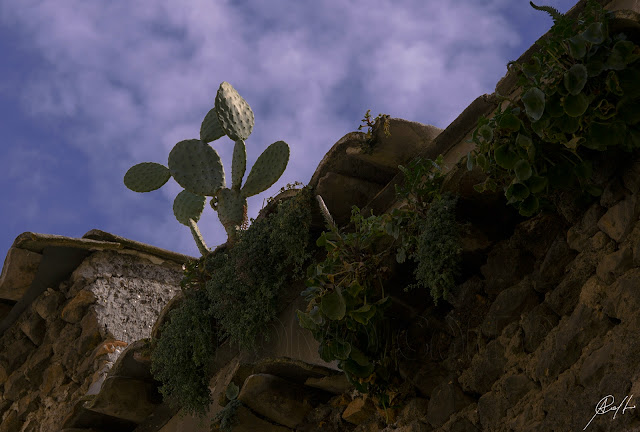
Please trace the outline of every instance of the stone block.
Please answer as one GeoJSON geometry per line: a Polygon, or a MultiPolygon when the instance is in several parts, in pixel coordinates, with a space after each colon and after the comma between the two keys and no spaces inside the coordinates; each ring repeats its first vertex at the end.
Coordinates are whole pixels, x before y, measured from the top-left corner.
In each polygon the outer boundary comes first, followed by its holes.
{"type": "Polygon", "coordinates": [[[634,319],[640,309],[640,289],[638,289],[638,283],[640,280],[640,269],[633,268],[617,279],[607,292],[607,296],[603,302],[603,310],[607,315],[624,321],[628,321],[634,319]]]}
{"type": "Polygon", "coordinates": [[[25,377],[22,369],[18,369],[11,374],[8,378],[4,385],[4,398],[12,401],[16,401],[20,399],[23,394],[26,393],[29,387],[29,383],[25,377]]]}
{"type": "Polygon", "coordinates": [[[12,410],[8,411],[7,415],[3,419],[0,425],[0,432],[15,432],[20,431],[21,427],[22,427],[23,423],[18,417],[16,410],[12,410]]]}
{"type": "Polygon", "coordinates": [[[64,370],[61,364],[57,362],[50,364],[48,368],[43,372],[42,377],[42,383],[40,389],[42,395],[45,396],[49,395],[51,391],[61,385],[65,381],[66,377],[64,373],[64,370]]]}
{"type": "Polygon", "coordinates": [[[82,290],[63,307],[61,314],[61,318],[68,323],[77,323],[83,318],[88,307],[96,301],[95,295],[90,291],[86,290],[82,290]]]}
{"type": "Polygon", "coordinates": [[[592,309],[579,303],[571,315],[562,319],[552,337],[548,338],[535,354],[535,362],[534,378],[545,385],[556,380],[558,376],[576,362],[581,355],[584,347],[592,340],[605,334],[613,325],[609,319],[601,312],[592,309]]]}
{"type": "Polygon", "coordinates": [[[82,331],[76,342],[75,341],[76,350],[79,356],[84,356],[89,351],[93,351],[100,343],[103,340],[96,315],[91,309],[81,320],[80,325],[82,331]]]}
{"type": "Polygon", "coordinates": [[[24,294],[31,285],[43,255],[37,253],[15,247],[11,247],[8,251],[0,277],[0,298],[17,301],[21,299],[24,294]]]}
{"type": "Polygon", "coordinates": [[[598,227],[616,242],[620,242],[626,234],[630,232],[638,217],[638,200],[637,195],[632,195],[610,208],[598,221],[598,227]]]}
{"type": "Polygon", "coordinates": [[[310,377],[305,381],[305,385],[312,387],[335,394],[341,394],[346,392],[353,387],[348,381],[346,375],[343,374],[339,375],[328,376],[319,378],[310,377]]]}
{"type": "Polygon", "coordinates": [[[149,401],[149,394],[153,392],[153,384],[138,380],[125,377],[117,377],[113,376],[107,378],[102,385],[100,392],[89,402],[85,403],[85,408],[89,410],[136,423],[140,423],[154,412],[156,405],[149,401]]]}
{"type": "Polygon", "coordinates": [[[485,336],[492,338],[498,336],[507,325],[512,322],[520,319],[521,314],[529,310],[539,303],[538,298],[529,279],[525,278],[521,282],[514,286],[503,290],[496,298],[489,310],[482,325],[482,331],[485,336]]]}
{"type": "MultiPolygon", "coordinates": [[[[233,428],[233,432],[252,432],[256,431],[265,432],[289,432],[292,430],[283,426],[273,424],[258,417],[249,409],[241,405],[236,412],[237,423],[234,424],[233,428]]],[[[216,429],[212,429],[213,432],[216,429]]]]}
{"type": "Polygon", "coordinates": [[[606,209],[601,206],[597,203],[593,203],[584,214],[580,221],[580,222],[569,228],[567,232],[567,243],[571,249],[581,252],[588,244],[590,238],[598,232],[598,222],[605,213],[606,209]]]}
{"type": "Polygon", "coordinates": [[[48,288],[46,291],[36,298],[32,304],[32,309],[42,318],[48,321],[55,320],[58,316],[58,309],[65,299],[65,295],[58,291],[48,288]]]}
{"type": "Polygon", "coordinates": [[[497,244],[489,253],[486,262],[481,268],[481,272],[485,279],[485,290],[490,296],[495,296],[505,289],[516,284],[522,279],[524,275],[529,274],[533,270],[534,256],[518,248],[511,247],[508,242],[505,241],[497,244]]]}
{"type": "Polygon", "coordinates": [[[450,416],[464,408],[473,402],[472,398],[464,394],[458,385],[453,380],[442,384],[435,388],[431,395],[427,410],[427,421],[434,427],[440,427],[448,420],[450,416]]]}
{"type": "Polygon", "coordinates": [[[24,374],[34,388],[36,388],[40,386],[42,382],[44,369],[48,366],[51,358],[52,350],[51,345],[42,345],[35,351],[32,354],[27,360],[24,365],[24,374]]]}
{"type": "Polygon", "coordinates": [[[352,424],[359,425],[368,422],[376,415],[376,411],[375,407],[370,399],[356,398],[350,402],[342,414],[342,418],[346,421],[352,424]]]}
{"type": "Polygon", "coordinates": [[[19,320],[19,327],[26,336],[36,345],[40,345],[43,341],[45,336],[46,330],[46,323],[38,314],[34,313],[23,313],[23,316],[19,320]]]}
{"type": "Polygon", "coordinates": [[[301,423],[312,408],[310,401],[312,393],[303,387],[273,375],[265,374],[253,374],[246,379],[239,394],[238,399],[252,410],[276,423],[292,428],[301,423]]]}
{"type": "Polygon", "coordinates": [[[631,248],[627,246],[622,246],[619,250],[604,256],[597,266],[596,273],[602,282],[609,284],[613,283],[615,279],[624,273],[632,267],[633,267],[633,252],[631,248]]]}
{"type": "Polygon", "coordinates": [[[546,303],[542,303],[534,308],[523,317],[520,324],[524,332],[523,345],[525,352],[530,353],[534,352],[548,334],[559,322],[559,318],[546,303]]]}
{"type": "Polygon", "coordinates": [[[503,374],[506,363],[505,349],[497,340],[493,340],[486,345],[486,347],[473,357],[470,368],[466,369],[462,374],[459,379],[465,391],[483,394],[489,391],[494,382],[503,374]]]}

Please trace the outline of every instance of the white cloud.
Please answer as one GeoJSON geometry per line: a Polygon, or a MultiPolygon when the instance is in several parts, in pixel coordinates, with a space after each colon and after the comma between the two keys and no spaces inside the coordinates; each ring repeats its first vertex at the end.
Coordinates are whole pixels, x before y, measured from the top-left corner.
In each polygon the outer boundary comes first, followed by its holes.
{"type": "MultiPolygon", "coordinates": [[[[264,148],[282,138],[292,147],[290,164],[282,179],[268,191],[250,200],[250,216],[255,217],[263,199],[291,181],[308,181],[321,158],[344,133],[357,128],[366,109],[445,127],[477,96],[490,91],[506,70],[502,54],[521,42],[513,25],[497,11],[504,2],[498,0],[481,7],[476,1],[445,2],[379,2],[326,0],[310,3],[279,0],[264,2],[159,0],[154,2],[19,1],[1,5],[2,20],[9,26],[12,22],[40,51],[47,65],[25,82],[24,108],[35,120],[40,116],[77,121],[67,133],[68,145],[85,153],[89,161],[93,194],[91,205],[108,214],[110,229],[125,231],[143,241],[182,250],[191,236],[173,218],[170,205],[180,188],[173,183],[154,196],[137,195],[123,188],[121,175],[133,164],[147,160],[165,163],[170,149],[181,139],[198,138],[201,119],[212,106],[219,82],[230,81],[250,103],[257,117],[253,135],[247,140],[248,170],[264,148]],[[139,220],[121,220],[136,212],[130,207],[140,205],[140,197],[153,200],[153,212],[139,216],[139,220]],[[358,106],[354,117],[344,118],[344,108],[358,106]]],[[[209,208],[201,224],[204,235],[224,242],[216,217],[209,208]]],[[[232,144],[226,137],[212,144],[220,153],[229,176],[232,144]]]]}

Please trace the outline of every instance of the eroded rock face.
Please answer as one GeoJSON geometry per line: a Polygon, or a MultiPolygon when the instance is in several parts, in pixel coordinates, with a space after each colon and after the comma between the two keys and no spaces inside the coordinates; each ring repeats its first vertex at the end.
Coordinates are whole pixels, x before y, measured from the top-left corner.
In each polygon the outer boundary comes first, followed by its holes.
{"type": "MultiPolygon", "coordinates": [[[[173,294],[178,292],[182,271],[178,264],[164,265],[133,255],[110,251],[93,253],[79,266],[70,279],[42,293],[0,338],[0,383],[3,387],[0,408],[3,414],[0,430],[11,431],[47,432],[61,430],[91,430],[91,425],[104,429],[129,431],[151,414],[159,402],[157,392],[148,372],[149,364],[145,365],[147,375],[126,376],[110,379],[108,375],[129,341],[148,336],[160,310],[173,294]],[[93,401],[95,410],[88,409],[84,402],[93,401]]],[[[133,363],[127,363],[127,367],[119,370],[124,374],[129,373],[133,363]]]]}

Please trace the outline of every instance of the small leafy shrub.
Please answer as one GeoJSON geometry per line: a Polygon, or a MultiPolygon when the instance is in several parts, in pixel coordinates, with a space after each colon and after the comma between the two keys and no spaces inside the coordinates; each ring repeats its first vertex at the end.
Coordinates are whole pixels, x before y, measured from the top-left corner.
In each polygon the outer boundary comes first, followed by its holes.
{"type": "Polygon", "coordinates": [[[223,409],[219,412],[213,420],[213,425],[218,427],[223,432],[232,432],[234,426],[237,422],[237,418],[236,416],[238,408],[244,405],[237,399],[239,392],[239,388],[235,383],[231,382],[227,387],[225,394],[225,397],[227,402],[223,409]]]}
{"type": "Polygon", "coordinates": [[[440,195],[442,180],[440,169],[443,160],[441,155],[436,161],[416,159],[406,168],[400,167],[405,174],[405,183],[397,189],[398,199],[407,198],[407,206],[379,216],[364,217],[355,205],[352,210],[351,223],[346,229],[340,229],[333,224],[329,215],[325,215],[330,231],[323,232],[316,244],[326,249],[327,254],[324,261],[308,267],[306,287],[302,294],[308,302],[306,310],[297,312],[300,325],[309,330],[320,344],[319,353],[322,359],[328,362],[335,360],[357,390],[373,395],[380,405],[386,408],[395,393],[392,389],[394,380],[396,343],[386,312],[390,304],[390,297],[385,293],[384,282],[389,275],[388,257],[402,263],[408,257],[419,262],[416,270],[417,286],[429,288],[435,301],[442,296],[446,297],[454,282],[453,278],[459,258],[459,248],[454,214],[455,198],[440,195]]]}
{"type": "Polygon", "coordinates": [[[206,276],[204,260],[200,259],[189,264],[186,275],[181,284],[183,289],[184,298],[180,306],[170,312],[170,320],[165,324],[152,352],[152,364],[151,371],[155,379],[161,382],[160,392],[166,398],[172,396],[174,402],[178,402],[185,411],[194,414],[203,415],[210,402],[209,380],[210,376],[208,368],[217,344],[218,330],[209,308],[209,301],[204,290],[197,288],[204,283],[206,276]]]}
{"type": "Polygon", "coordinates": [[[457,275],[461,259],[461,250],[457,224],[455,220],[455,206],[458,198],[446,194],[443,198],[434,200],[428,210],[417,235],[417,245],[412,257],[417,263],[415,274],[417,283],[408,286],[405,291],[416,287],[423,287],[429,289],[432,297],[436,305],[440,298],[448,299],[449,292],[455,285],[455,279],[457,275]]]}
{"type": "Polygon", "coordinates": [[[503,189],[508,202],[518,208],[521,215],[529,217],[550,204],[548,197],[556,189],[577,190],[579,199],[602,194],[602,188],[592,181],[593,161],[597,152],[617,149],[628,152],[640,148],[640,48],[621,34],[610,36],[608,30],[609,13],[593,0],[589,0],[585,9],[576,22],[550,7],[531,5],[550,14],[555,21],[549,37],[538,42],[540,50],[527,65],[509,61],[508,67],[517,72],[523,95],[517,101],[502,97],[512,103],[503,111],[501,106],[491,119],[480,118],[472,136],[477,148],[467,156],[467,167],[479,166],[488,176],[484,182],[474,187],[478,191],[503,189]]]}
{"type": "Polygon", "coordinates": [[[255,348],[256,337],[264,334],[269,323],[276,318],[279,308],[280,293],[291,281],[304,276],[304,268],[311,256],[310,241],[310,233],[312,196],[309,188],[303,188],[295,197],[280,203],[276,212],[263,219],[253,221],[248,229],[239,233],[238,240],[234,247],[221,253],[210,255],[207,265],[212,268],[211,277],[205,285],[212,314],[220,327],[221,336],[229,338],[243,349],[255,348]]]}
{"type": "Polygon", "coordinates": [[[364,124],[360,125],[357,130],[360,130],[365,127],[368,128],[365,136],[366,140],[365,144],[363,147],[365,154],[371,154],[373,151],[373,135],[372,133],[374,129],[381,126],[386,137],[390,136],[390,116],[386,114],[379,114],[372,120],[370,113],[371,110],[367,110],[365,117],[361,120],[364,124]]]}
{"type": "Polygon", "coordinates": [[[304,276],[304,267],[311,256],[309,246],[312,194],[305,187],[294,197],[278,204],[278,209],[266,218],[253,222],[249,228],[239,232],[239,239],[232,248],[222,249],[187,264],[181,285],[185,298],[178,307],[170,312],[170,318],[163,328],[152,354],[152,373],[162,384],[160,390],[165,398],[171,396],[186,412],[203,415],[212,400],[208,386],[212,373],[209,367],[219,343],[227,338],[244,348],[252,348],[256,338],[276,316],[280,291],[294,278],[304,276]]]}

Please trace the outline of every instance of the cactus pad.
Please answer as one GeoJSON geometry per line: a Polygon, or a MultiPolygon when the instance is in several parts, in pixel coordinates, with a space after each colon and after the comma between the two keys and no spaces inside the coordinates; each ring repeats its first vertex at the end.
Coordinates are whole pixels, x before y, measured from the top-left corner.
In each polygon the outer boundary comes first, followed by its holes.
{"type": "Polygon", "coordinates": [[[216,208],[220,221],[227,231],[227,232],[234,231],[236,226],[240,226],[245,222],[245,218],[247,203],[246,199],[236,192],[230,189],[222,188],[217,195],[217,203],[216,208]]]}
{"type": "Polygon", "coordinates": [[[224,169],[218,153],[210,146],[199,140],[193,139],[181,141],[176,144],[169,155],[169,167],[171,174],[178,183],[187,190],[197,195],[206,196],[214,196],[219,190],[225,186],[224,169]]]}
{"type": "Polygon", "coordinates": [[[246,170],[246,147],[244,141],[240,140],[235,142],[235,143],[232,161],[232,187],[235,191],[239,191],[241,185],[242,179],[246,170]]]}
{"type": "Polygon", "coordinates": [[[272,186],[280,177],[283,173],[288,163],[290,153],[288,144],[283,141],[277,141],[269,146],[258,158],[252,168],[245,184],[241,191],[241,195],[246,198],[258,194],[272,186]]]}
{"type": "Polygon", "coordinates": [[[203,196],[196,195],[186,190],[182,190],[175,198],[173,206],[174,215],[179,222],[184,225],[189,226],[189,219],[192,219],[197,222],[201,215],[205,204],[206,198],[203,196]]]}
{"type": "Polygon", "coordinates": [[[200,140],[205,143],[209,143],[218,139],[225,135],[225,132],[221,126],[218,120],[215,105],[206,115],[201,125],[200,134],[200,140]]]}
{"type": "Polygon", "coordinates": [[[164,185],[171,176],[169,169],[160,164],[151,162],[143,162],[135,165],[128,170],[124,177],[124,183],[126,187],[135,192],[148,192],[158,189],[164,185]]]}
{"type": "Polygon", "coordinates": [[[215,109],[219,123],[225,132],[233,141],[246,140],[251,133],[254,125],[254,114],[249,105],[228,82],[222,82],[218,90],[215,101],[215,109]]]}

